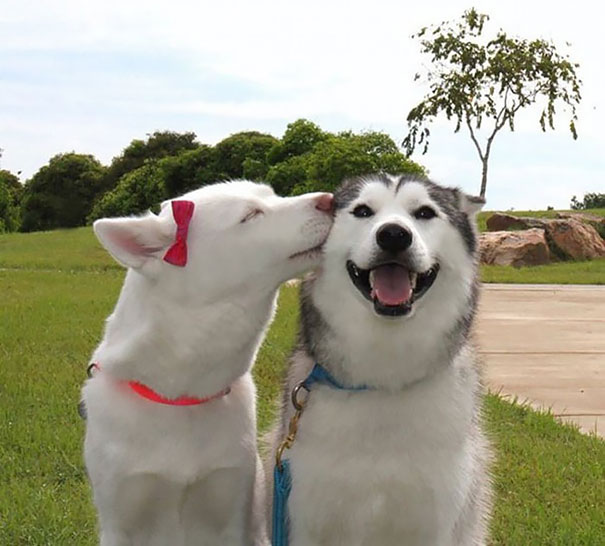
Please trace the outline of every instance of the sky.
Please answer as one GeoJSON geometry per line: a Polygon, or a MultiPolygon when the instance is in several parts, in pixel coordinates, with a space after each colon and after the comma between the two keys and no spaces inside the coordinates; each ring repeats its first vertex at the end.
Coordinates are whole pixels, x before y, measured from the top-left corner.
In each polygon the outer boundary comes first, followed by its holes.
{"type": "MultiPolygon", "coordinates": [[[[513,36],[550,39],[579,66],[583,99],[578,112],[578,140],[572,140],[565,113],[555,120],[556,130],[543,133],[538,126],[539,109],[524,111],[513,132],[500,132],[495,141],[489,168],[487,210],[568,208],[571,196],[605,191],[605,79],[603,67],[602,10],[595,1],[577,0],[573,3],[511,0],[507,2],[439,0],[415,3],[396,1],[286,0],[223,1],[56,0],[48,1],[0,0],[0,146],[3,150],[0,166],[28,179],[55,154],[67,152],[91,153],[106,165],[135,138],[143,139],[155,130],[194,131],[200,142],[212,144],[239,130],[259,130],[280,137],[289,122],[306,117],[326,130],[385,131],[399,144],[406,137],[406,115],[427,90],[413,78],[416,72],[430,65],[411,36],[423,26],[456,18],[472,6],[492,17],[485,31],[502,29],[513,36]]],[[[442,118],[431,127],[431,143],[427,154],[414,153],[413,159],[427,167],[433,180],[479,194],[481,165],[467,133],[453,133],[453,124],[442,118]]]]}

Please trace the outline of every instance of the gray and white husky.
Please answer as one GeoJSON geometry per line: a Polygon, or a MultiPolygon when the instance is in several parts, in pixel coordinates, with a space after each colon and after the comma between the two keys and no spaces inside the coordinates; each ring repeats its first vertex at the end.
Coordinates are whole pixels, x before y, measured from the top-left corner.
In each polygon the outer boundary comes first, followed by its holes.
{"type": "Polygon", "coordinates": [[[318,362],[343,389],[320,383],[310,388],[293,446],[283,454],[291,468],[292,487],[288,505],[290,517],[289,546],[438,546],[485,545],[490,502],[490,484],[487,472],[489,449],[481,427],[481,383],[470,334],[478,298],[476,214],[485,201],[425,180],[381,174],[346,181],[335,194],[335,222],[324,248],[324,259],[322,267],[302,284],[300,345],[291,360],[284,391],[284,407],[272,439],[274,453],[287,432],[293,409],[288,399],[291,391],[318,362]]]}

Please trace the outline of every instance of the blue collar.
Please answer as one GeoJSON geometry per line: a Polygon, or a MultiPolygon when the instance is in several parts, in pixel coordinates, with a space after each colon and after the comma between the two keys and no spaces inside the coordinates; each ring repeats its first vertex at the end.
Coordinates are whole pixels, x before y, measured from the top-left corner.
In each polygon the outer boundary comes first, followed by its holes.
{"type": "Polygon", "coordinates": [[[316,362],[310,374],[303,383],[303,387],[307,390],[310,390],[312,385],[317,384],[325,385],[338,390],[359,391],[369,390],[369,387],[365,385],[357,386],[347,386],[340,383],[322,366],[316,362]]]}

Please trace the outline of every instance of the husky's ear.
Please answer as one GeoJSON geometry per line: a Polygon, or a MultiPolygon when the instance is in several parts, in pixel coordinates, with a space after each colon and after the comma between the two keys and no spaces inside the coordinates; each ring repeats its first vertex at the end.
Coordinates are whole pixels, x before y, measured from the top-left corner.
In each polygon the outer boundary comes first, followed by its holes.
{"type": "Polygon", "coordinates": [[[136,269],[140,268],[157,253],[167,247],[173,241],[175,228],[173,222],[168,218],[162,218],[151,213],[141,217],[101,219],[94,222],[93,227],[95,233],[100,242],[117,261],[125,266],[136,269]]]}
{"type": "Polygon", "coordinates": [[[459,201],[458,205],[460,210],[469,216],[473,217],[482,209],[485,204],[485,199],[481,197],[471,196],[461,191],[459,193],[459,201]]]}

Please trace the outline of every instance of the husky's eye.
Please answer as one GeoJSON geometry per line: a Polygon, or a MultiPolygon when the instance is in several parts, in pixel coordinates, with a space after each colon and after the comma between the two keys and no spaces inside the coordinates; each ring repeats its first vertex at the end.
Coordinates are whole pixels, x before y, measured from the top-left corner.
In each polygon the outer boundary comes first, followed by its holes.
{"type": "Polygon", "coordinates": [[[428,220],[433,218],[436,216],[436,212],[431,207],[427,206],[422,206],[414,212],[414,214],[415,218],[419,219],[428,220]]]}
{"type": "Polygon", "coordinates": [[[374,215],[374,211],[369,207],[366,205],[361,204],[355,207],[351,213],[352,214],[356,217],[359,218],[365,218],[370,217],[374,215]]]}
{"type": "Polygon", "coordinates": [[[263,216],[264,212],[260,209],[251,209],[246,215],[240,222],[240,223],[244,223],[249,221],[257,217],[263,216]]]}

